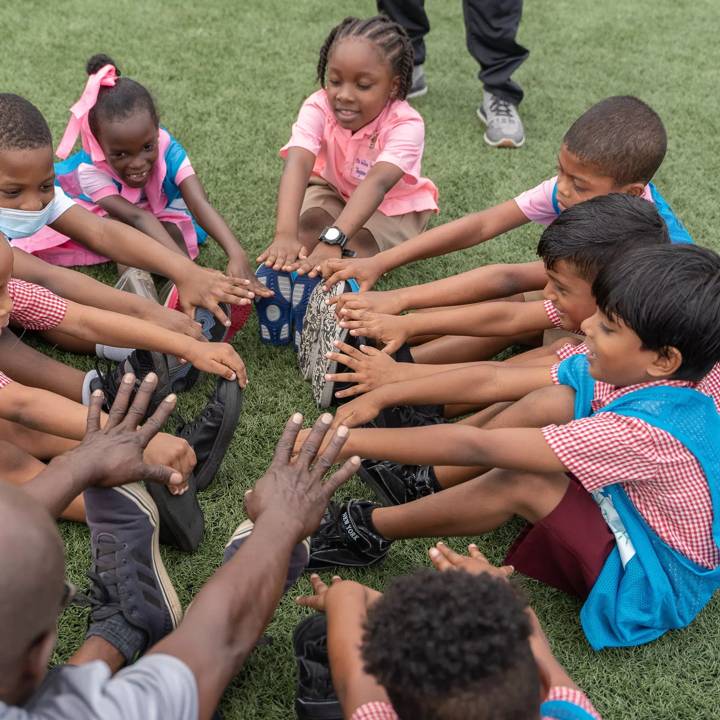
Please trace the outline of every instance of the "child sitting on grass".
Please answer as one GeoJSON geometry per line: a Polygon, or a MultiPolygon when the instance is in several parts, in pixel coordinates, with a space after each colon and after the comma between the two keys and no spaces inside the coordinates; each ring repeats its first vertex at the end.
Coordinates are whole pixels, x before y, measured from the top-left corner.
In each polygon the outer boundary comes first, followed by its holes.
{"type": "Polygon", "coordinates": [[[695,387],[720,359],[720,257],[712,251],[690,245],[634,249],[616,258],[600,272],[592,288],[599,310],[583,324],[588,354],[571,357],[552,370],[557,386],[545,389],[530,421],[504,429],[484,430],[456,425],[397,430],[354,430],[345,452],[403,462],[479,465],[493,469],[468,482],[399,507],[381,508],[368,501],[350,501],[329,515],[312,541],[311,567],[334,565],[364,566],[382,560],[395,538],[447,535],[472,535],[488,532],[518,514],[530,523],[505,560],[522,572],[586,599],[580,621],[593,648],[641,644],[690,623],[720,585],[720,534],[713,520],[720,511],[720,452],[717,447],[720,419],[713,401],[695,387]]]}
{"type": "Polygon", "coordinates": [[[424,124],[420,115],[405,100],[412,83],[413,49],[405,30],[382,14],[368,19],[347,18],[331,30],[321,49],[316,76],[322,88],[304,101],[288,143],[280,151],[286,163],[279,188],[275,238],[258,259],[262,264],[257,273],[260,280],[275,292],[274,298],[257,302],[262,340],[275,345],[286,344],[293,339],[298,346],[307,300],[318,280],[314,268],[326,259],[348,254],[366,257],[396,246],[423,231],[432,212],[437,212],[437,190],[433,183],[420,175],[424,141],[424,124]],[[298,276],[293,280],[289,272],[297,269],[298,276]]]}
{"type": "MultiPolygon", "coordinates": [[[[654,204],[665,221],[673,242],[693,242],[651,180],[663,161],[667,146],[666,131],[659,116],[645,103],[632,96],[609,97],[594,105],[576,120],[565,135],[558,157],[558,175],[515,198],[490,208],[432,229],[398,247],[382,252],[371,258],[326,261],[320,269],[326,279],[324,287],[329,288],[341,279],[356,278],[362,291],[369,290],[383,274],[400,265],[470,247],[529,222],[548,225],[565,210],[585,200],[610,193],[625,193],[642,198],[654,204]]],[[[397,314],[407,310],[467,304],[540,289],[547,282],[541,262],[514,265],[486,266],[461,275],[422,285],[383,292],[345,294],[337,302],[337,311],[340,318],[343,308],[397,314]]],[[[493,354],[487,339],[469,339],[465,337],[446,337],[425,344],[413,350],[417,362],[452,362],[483,359],[493,354]]]]}
{"type": "Polygon", "coordinates": [[[332,680],[346,719],[355,720],[514,720],[518,719],[601,720],[591,703],[554,656],[536,615],[507,580],[512,568],[492,566],[474,544],[469,546],[469,557],[458,554],[442,543],[428,552],[434,565],[444,576],[426,569],[394,580],[384,595],[360,584],[335,578],[329,588],[315,575],[311,577],[314,595],[298,598],[297,603],[324,612],[327,618],[327,643],[332,680]]]}
{"type": "Polygon", "coordinates": [[[123,223],[96,216],[72,200],[55,183],[51,135],[48,125],[39,110],[28,101],[14,94],[0,93],[0,231],[12,242],[31,236],[47,226],[99,255],[111,258],[125,265],[142,268],[169,278],[175,285],[180,298],[180,308],[192,317],[196,306],[207,307],[227,328],[231,321],[218,303],[247,305],[255,295],[249,288],[250,280],[228,277],[217,271],[197,266],[182,253],[169,250],[160,243],[148,242],[146,235],[123,223]]]}

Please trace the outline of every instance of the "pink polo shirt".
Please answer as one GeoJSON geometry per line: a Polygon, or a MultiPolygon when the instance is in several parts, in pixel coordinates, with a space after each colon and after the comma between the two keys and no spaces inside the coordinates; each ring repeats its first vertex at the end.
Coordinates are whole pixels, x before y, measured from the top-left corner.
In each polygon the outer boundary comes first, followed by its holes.
{"type": "Polygon", "coordinates": [[[376,162],[388,162],[400,168],[404,174],[398,183],[387,192],[378,209],[385,215],[392,216],[428,210],[438,211],[436,186],[427,178],[421,176],[421,162],[424,146],[424,123],[420,114],[405,101],[391,100],[374,120],[354,133],[340,126],[328,101],[326,91],[321,89],[306,99],[293,126],[290,140],[280,151],[281,157],[286,157],[289,147],[302,147],[317,156],[312,172],[334,187],[347,200],[376,162]]]}

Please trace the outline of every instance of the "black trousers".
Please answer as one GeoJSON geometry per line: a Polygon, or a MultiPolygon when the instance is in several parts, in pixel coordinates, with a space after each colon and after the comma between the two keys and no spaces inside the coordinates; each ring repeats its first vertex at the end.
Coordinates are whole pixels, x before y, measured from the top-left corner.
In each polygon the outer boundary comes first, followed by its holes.
{"type": "MultiPolygon", "coordinates": [[[[523,90],[511,77],[513,73],[529,55],[529,51],[515,41],[522,14],[522,0],[463,0],[463,7],[467,46],[470,53],[480,66],[478,77],[487,91],[518,105],[523,97],[523,90]]],[[[378,11],[386,14],[405,28],[411,39],[415,53],[415,64],[425,63],[426,51],[424,37],[430,30],[430,23],[424,7],[424,0],[377,0],[378,11]]]]}

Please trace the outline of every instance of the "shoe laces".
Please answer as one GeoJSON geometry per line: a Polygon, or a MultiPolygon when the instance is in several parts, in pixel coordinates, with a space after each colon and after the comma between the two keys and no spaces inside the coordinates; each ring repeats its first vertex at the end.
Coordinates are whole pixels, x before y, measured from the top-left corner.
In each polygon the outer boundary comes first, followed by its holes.
{"type": "Polygon", "coordinates": [[[508,101],[494,95],[491,95],[490,106],[490,111],[495,115],[501,117],[506,117],[510,118],[513,117],[514,106],[508,101]]]}
{"type": "Polygon", "coordinates": [[[91,609],[91,616],[94,621],[103,620],[121,611],[120,594],[120,581],[117,571],[121,560],[119,555],[127,546],[122,543],[105,539],[98,539],[93,567],[87,574],[91,584],[89,590],[83,597],[84,601],[91,609]]]}

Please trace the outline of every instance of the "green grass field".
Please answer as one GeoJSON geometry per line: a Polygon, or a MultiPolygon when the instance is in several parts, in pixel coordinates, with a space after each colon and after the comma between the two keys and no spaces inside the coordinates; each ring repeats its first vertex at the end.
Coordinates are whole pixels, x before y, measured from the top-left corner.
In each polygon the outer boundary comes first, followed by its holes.
{"type": "MultiPolygon", "coordinates": [[[[317,50],[330,27],[348,14],[373,15],[375,5],[368,0],[234,1],[230,0],[96,3],[80,0],[51,3],[29,0],[1,8],[5,49],[0,71],[0,89],[25,95],[43,110],[58,140],[69,110],[84,85],[84,62],[93,52],[109,52],[126,74],[148,85],[158,101],[162,121],[186,146],[205,187],[252,256],[272,239],[277,181],[282,167],[276,152],[286,140],[300,102],[313,90],[317,50]]],[[[434,222],[446,222],[511,197],[552,174],[561,137],[571,122],[592,103],[611,94],[635,93],[653,105],[665,120],[670,140],[668,155],[656,181],[698,242],[720,249],[715,230],[720,214],[714,198],[717,173],[720,47],[715,39],[718,16],[716,0],[657,0],[652,4],[612,0],[601,2],[528,2],[519,38],[532,52],[516,76],[527,92],[521,110],[529,140],[521,151],[498,151],[485,146],[475,109],[480,92],[474,62],[465,50],[460,2],[428,2],[433,29],[428,38],[428,95],[415,104],[426,120],[427,136],[424,171],[439,186],[442,213],[434,222]]],[[[717,718],[720,694],[716,680],[720,671],[720,603],[715,599],[690,628],[642,648],[592,653],[578,624],[578,602],[548,588],[521,580],[546,628],[555,652],[606,718],[717,718]]],[[[261,347],[254,318],[235,343],[247,363],[251,379],[238,432],[217,481],[201,498],[208,526],[204,543],[194,556],[165,551],[165,561],[185,605],[218,565],[226,539],[243,517],[242,494],[265,469],[284,420],[296,409],[316,418],[308,386],[298,377],[293,350],[261,347]]],[[[305,612],[284,599],[269,630],[275,643],[254,653],[225,696],[222,709],[226,719],[293,718],[294,667],[290,643],[292,629],[305,612]]],[[[532,260],[539,227],[528,226],[472,250],[398,270],[381,286],[388,288],[438,278],[488,262],[532,260]]],[[[397,543],[381,569],[348,574],[380,590],[389,578],[426,564],[427,541],[397,543]]],[[[63,523],[69,578],[82,586],[89,561],[87,529],[63,523]]],[[[81,642],[85,626],[85,611],[72,608],[62,619],[55,662],[62,662],[81,642]]],[[[500,560],[516,528],[508,527],[481,539],[479,544],[493,560],[500,560]]],[[[180,402],[186,413],[198,409],[211,385],[209,381],[180,402]]],[[[211,246],[201,254],[201,263],[221,268],[221,254],[211,246]]],[[[80,367],[90,367],[92,359],[54,354],[80,367]]],[[[364,488],[355,481],[342,494],[362,495],[364,488]]],[[[298,592],[307,592],[310,584],[303,579],[298,592]]]]}

